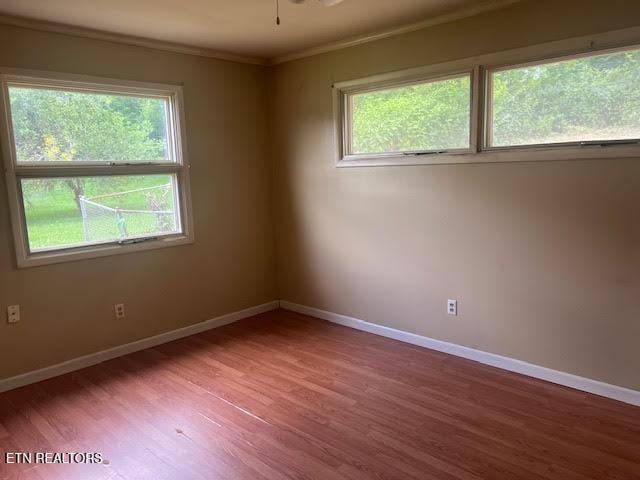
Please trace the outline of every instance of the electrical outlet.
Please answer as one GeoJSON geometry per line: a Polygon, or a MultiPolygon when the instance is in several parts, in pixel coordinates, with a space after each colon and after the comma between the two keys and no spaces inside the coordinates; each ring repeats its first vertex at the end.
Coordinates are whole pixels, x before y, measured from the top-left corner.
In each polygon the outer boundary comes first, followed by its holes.
{"type": "Polygon", "coordinates": [[[18,305],[11,305],[7,307],[7,322],[10,323],[16,323],[20,321],[20,306],[18,305]]]}
{"type": "Polygon", "coordinates": [[[125,317],[125,308],[124,304],[116,304],[114,307],[115,311],[115,315],[116,319],[124,319],[125,317]]]}
{"type": "Polygon", "coordinates": [[[447,304],[447,311],[448,315],[450,315],[457,316],[458,312],[457,311],[458,301],[453,299],[448,299],[447,304]]]}

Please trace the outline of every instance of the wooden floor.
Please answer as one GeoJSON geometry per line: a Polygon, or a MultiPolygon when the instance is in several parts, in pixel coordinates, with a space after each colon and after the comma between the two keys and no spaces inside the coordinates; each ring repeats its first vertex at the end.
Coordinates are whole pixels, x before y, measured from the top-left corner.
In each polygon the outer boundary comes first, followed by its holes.
{"type": "Polygon", "coordinates": [[[289,312],[276,311],[0,395],[0,451],[100,452],[106,461],[96,465],[6,465],[0,460],[0,479],[208,479],[395,479],[597,479],[640,480],[640,408],[587,394],[289,312]]]}

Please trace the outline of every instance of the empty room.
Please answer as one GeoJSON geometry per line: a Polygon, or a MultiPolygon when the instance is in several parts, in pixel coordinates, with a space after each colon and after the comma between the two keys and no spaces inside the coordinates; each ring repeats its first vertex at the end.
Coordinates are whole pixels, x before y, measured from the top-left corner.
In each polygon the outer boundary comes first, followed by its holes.
{"type": "Polygon", "coordinates": [[[0,321],[0,480],[640,480],[640,1],[617,0],[0,0],[0,321]]]}

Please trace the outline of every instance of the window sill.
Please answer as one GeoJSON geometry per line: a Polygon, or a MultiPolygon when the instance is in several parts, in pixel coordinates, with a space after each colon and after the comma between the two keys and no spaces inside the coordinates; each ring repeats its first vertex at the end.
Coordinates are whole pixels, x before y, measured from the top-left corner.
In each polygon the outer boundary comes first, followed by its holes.
{"type": "Polygon", "coordinates": [[[41,266],[82,260],[137,252],[190,244],[194,244],[194,239],[192,235],[172,235],[142,242],[125,244],[111,243],[37,252],[32,253],[22,256],[18,255],[17,262],[18,268],[25,268],[41,266]]]}
{"type": "Polygon", "coordinates": [[[364,156],[348,156],[336,161],[336,167],[341,168],[387,166],[408,166],[454,164],[510,163],[519,162],[536,162],[582,160],[595,160],[625,158],[640,158],[640,145],[620,145],[613,144],[605,146],[560,146],[503,148],[489,149],[478,152],[449,152],[424,155],[407,155],[403,154],[364,156]]]}

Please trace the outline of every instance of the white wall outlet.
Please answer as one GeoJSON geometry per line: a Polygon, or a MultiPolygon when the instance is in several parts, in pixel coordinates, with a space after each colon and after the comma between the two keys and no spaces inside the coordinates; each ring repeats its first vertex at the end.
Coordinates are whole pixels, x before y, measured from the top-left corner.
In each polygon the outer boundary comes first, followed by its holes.
{"type": "Polygon", "coordinates": [[[458,312],[458,304],[457,300],[452,299],[448,299],[447,304],[447,311],[448,315],[452,315],[457,316],[458,312]]]}
{"type": "Polygon", "coordinates": [[[121,319],[125,318],[125,308],[124,304],[116,304],[114,307],[115,311],[115,315],[116,319],[121,319]]]}
{"type": "Polygon", "coordinates": [[[20,306],[18,305],[11,305],[7,307],[7,322],[10,323],[16,323],[20,321],[20,306]]]}

